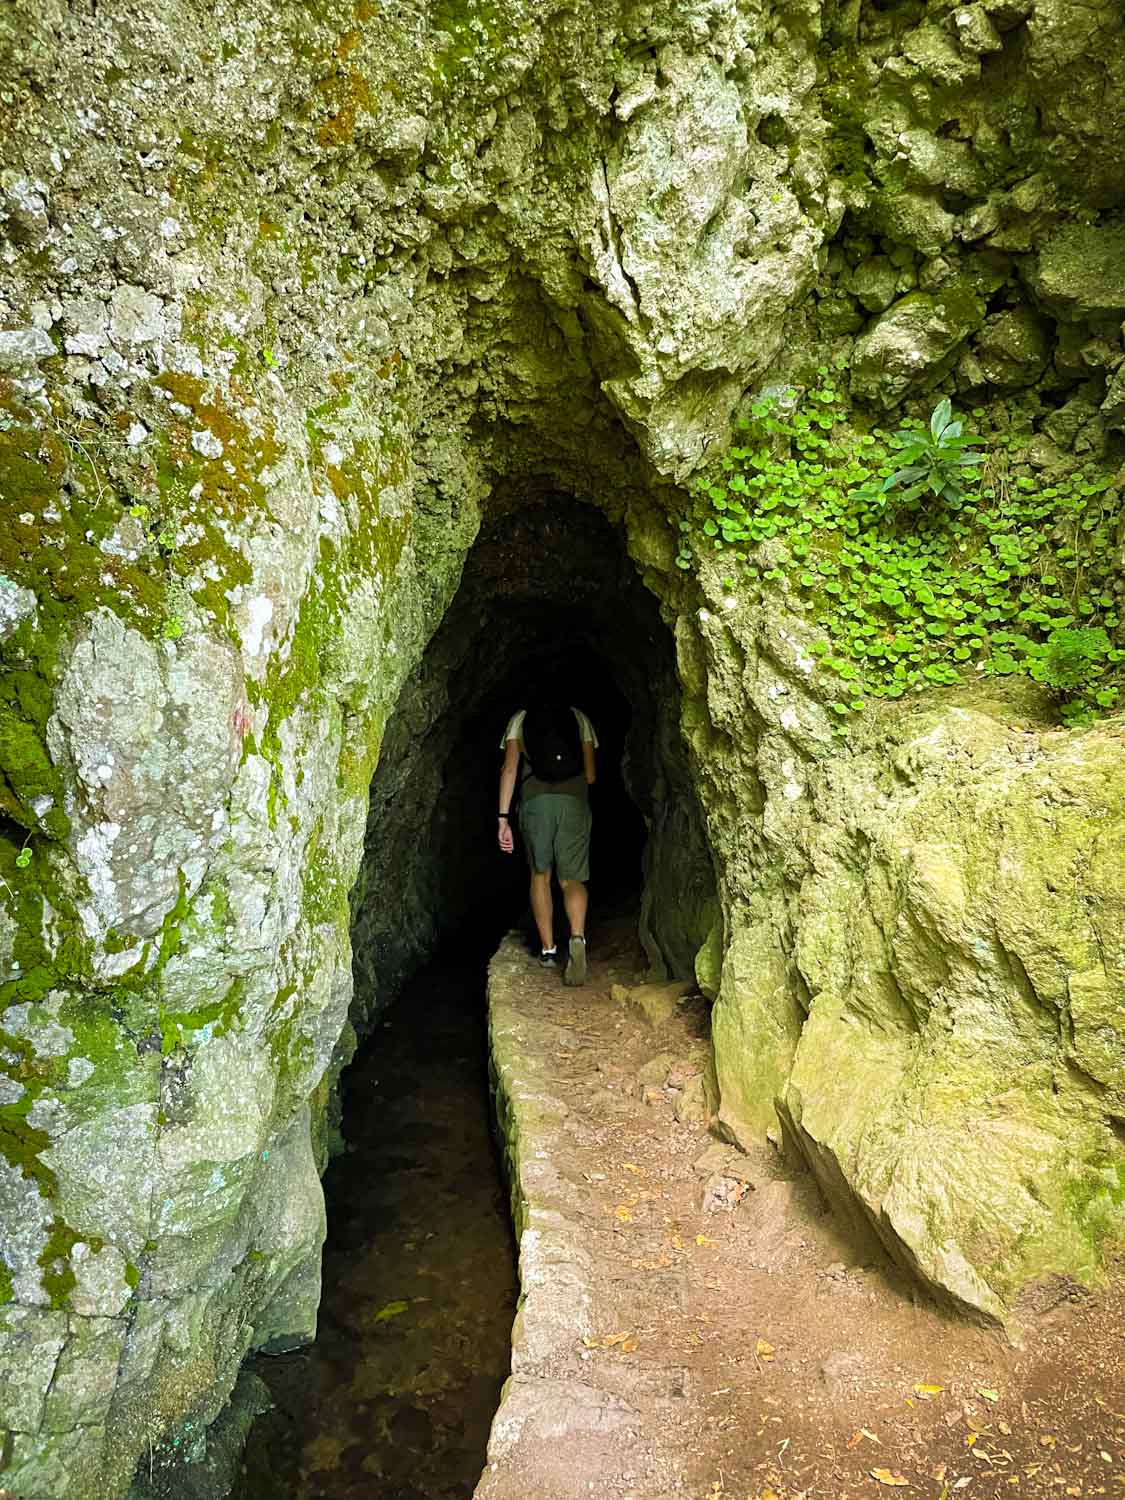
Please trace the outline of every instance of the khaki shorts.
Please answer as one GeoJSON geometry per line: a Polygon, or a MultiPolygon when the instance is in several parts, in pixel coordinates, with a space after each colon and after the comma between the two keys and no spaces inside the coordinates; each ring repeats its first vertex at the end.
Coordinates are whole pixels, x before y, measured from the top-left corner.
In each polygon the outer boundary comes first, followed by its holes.
{"type": "Polygon", "coordinates": [[[570,794],[537,794],[521,806],[519,823],[530,866],[535,871],[541,873],[554,868],[559,879],[586,882],[589,878],[589,851],[592,820],[589,806],[585,799],[570,794]]]}

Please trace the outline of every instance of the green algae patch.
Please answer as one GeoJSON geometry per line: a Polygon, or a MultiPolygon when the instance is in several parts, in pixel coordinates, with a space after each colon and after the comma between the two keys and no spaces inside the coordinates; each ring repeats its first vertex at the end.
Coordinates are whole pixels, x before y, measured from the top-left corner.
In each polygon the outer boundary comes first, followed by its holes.
{"type": "Polygon", "coordinates": [[[72,1252],[77,1244],[85,1243],[96,1253],[104,1248],[105,1241],[98,1237],[91,1237],[76,1232],[60,1218],[55,1218],[51,1223],[46,1242],[37,1260],[42,1270],[42,1284],[50,1299],[50,1306],[55,1309],[66,1309],[77,1280],[71,1264],[72,1252]]]}
{"type": "Polygon", "coordinates": [[[40,826],[57,838],[64,838],[69,831],[69,820],[61,807],[63,792],[61,779],[47,755],[38,730],[10,708],[0,705],[0,811],[29,830],[40,826]],[[46,799],[53,804],[41,820],[35,813],[35,802],[46,799]]]}
{"type": "Polygon", "coordinates": [[[1090,1161],[1082,1174],[1070,1180],[1064,1190],[1064,1197],[1068,1208],[1100,1261],[1108,1248],[1125,1238],[1125,1162],[1114,1160],[1107,1154],[1101,1154],[1090,1161]]]}
{"type": "MultiPolygon", "coordinates": [[[[16,426],[0,432],[0,491],[13,500],[11,516],[0,534],[0,573],[35,592],[39,606],[36,633],[41,639],[33,654],[41,670],[51,664],[60,639],[76,617],[104,604],[148,637],[156,639],[163,616],[164,581],[159,558],[142,556],[131,562],[122,549],[107,550],[105,546],[126,514],[120,500],[89,453],[95,434],[72,434],[16,426]]],[[[2,655],[9,655],[14,644],[28,644],[27,621],[3,647],[2,655]]]]}
{"type": "MultiPolygon", "coordinates": [[[[46,1132],[30,1125],[25,1118],[35,1097],[29,1089],[17,1103],[0,1107],[0,1153],[11,1167],[20,1172],[23,1178],[36,1184],[41,1197],[52,1197],[57,1187],[56,1175],[41,1161],[41,1153],[49,1147],[50,1139],[46,1132]]],[[[7,1045],[0,1044],[7,1054],[7,1045]]]]}
{"type": "MultiPolygon", "coordinates": [[[[384,583],[395,574],[410,534],[410,516],[380,514],[380,498],[385,489],[402,483],[409,467],[405,450],[396,444],[376,445],[360,440],[348,458],[329,463],[325,451],[329,441],[328,422],[349,402],[347,397],[336,397],[308,414],[309,463],[323,473],[349,524],[339,541],[321,537],[317,566],[308,584],[288,644],[271,658],[264,684],[246,683],[250,702],[267,704],[270,713],[257,749],[274,767],[267,802],[271,826],[276,826],[283,799],[281,726],[301,704],[311,705],[317,693],[346,669],[347,622],[352,593],[358,586],[384,583]]],[[[360,761],[373,762],[377,747],[360,761]]]]}
{"type": "Polygon", "coordinates": [[[205,1039],[218,1037],[236,1028],[245,991],[245,981],[239,978],[233,981],[224,995],[218,1000],[189,1011],[176,1011],[160,1006],[159,1017],[162,1056],[168,1056],[179,1047],[205,1039]]]}

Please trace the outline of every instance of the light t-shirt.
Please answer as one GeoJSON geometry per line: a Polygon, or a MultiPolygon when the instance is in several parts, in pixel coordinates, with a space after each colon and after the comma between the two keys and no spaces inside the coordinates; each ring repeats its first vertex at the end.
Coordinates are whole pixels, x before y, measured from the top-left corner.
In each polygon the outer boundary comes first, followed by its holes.
{"type": "MultiPolygon", "coordinates": [[[[589,794],[584,774],[564,781],[551,783],[539,781],[528,771],[521,784],[521,798],[526,803],[535,797],[548,794],[572,796],[585,800],[589,794]]],[[[510,740],[518,741],[521,754],[527,755],[521,734],[527,710],[521,710],[514,715],[509,722],[500,746],[503,751],[510,740]]],[[[586,715],[572,706],[572,710],[578,722],[581,742],[597,749],[599,742],[591,722],[586,715]]]]}
{"type": "MultiPolygon", "coordinates": [[[[519,710],[510,720],[499,747],[502,751],[506,748],[508,740],[516,739],[522,754],[525,749],[522,737],[522,729],[527,710],[519,710]]],[[[591,722],[585,714],[571,706],[579,725],[581,742],[591,744],[594,748],[598,748],[599,742],[591,722]]]]}

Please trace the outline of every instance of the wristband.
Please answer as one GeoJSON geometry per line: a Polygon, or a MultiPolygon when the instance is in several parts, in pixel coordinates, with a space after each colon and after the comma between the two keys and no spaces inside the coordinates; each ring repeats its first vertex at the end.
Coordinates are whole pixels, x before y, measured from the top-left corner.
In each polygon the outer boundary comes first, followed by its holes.
{"type": "Polygon", "coordinates": [[[506,820],[510,820],[510,814],[505,812],[499,812],[498,817],[506,820]]]}

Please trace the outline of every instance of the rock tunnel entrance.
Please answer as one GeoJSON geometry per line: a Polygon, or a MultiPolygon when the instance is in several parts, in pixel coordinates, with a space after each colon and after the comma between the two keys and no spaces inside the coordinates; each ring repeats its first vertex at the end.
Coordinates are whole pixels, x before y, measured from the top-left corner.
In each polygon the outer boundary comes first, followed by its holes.
{"type": "Polygon", "coordinates": [[[364,866],[353,898],[354,1026],[365,1044],[342,1078],[344,1158],[333,1163],[325,1180],[329,1223],[318,1339],[313,1348],[253,1363],[270,1388],[274,1410],[253,1428],[236,1496],[251,1500],[283,1488],[297,1496],[344,1496],[375,1478],[394,1496],[470,1496],[481,1468],[489,1427],[509,1365],[509,1332],[515,1305],[515,1268],[505,1189],[490,1137],[483,1020],[484,968],[498,941],[527,911],[527,875],[522,849],[507,858],[497,849],[495,814],[501,732],[533,686],[548,682],[588,712],[600,738],[591,878],[591,944],[596,950],[599,922],[620,928],[635,919],[651,972],[687,977],[712,920],[714,880],[678,728],[679,705],[672,638],[626,553],[620,533],[601,513],[568,497],[546,496],[503,512],[481,533],[442,624],[399,700],[372,784],[364,866]]]}
{"type": "Polygon", "coordinates": [[[714,916],[714,879],[679,727],[679,702],[672,637],[627,554],[619,530],[598,511],[567,496],[548,495],[500,512],[483,531],[467,560],[458,591],[389,724],[372,786],[365,860],[353,900],[357,1030],[361,1031],[442,938],[475,933],[487,949],[518,920],[527,901],[523,854],[506,860],[496,850],[495,819],[500,740],[510,715],[522,705],[530,686],[547,679],[591,716],[601,740],[591,880],[592,917],[631,898],[639,904],[641,940],[653,971],[687,977],[714,916]]]}

